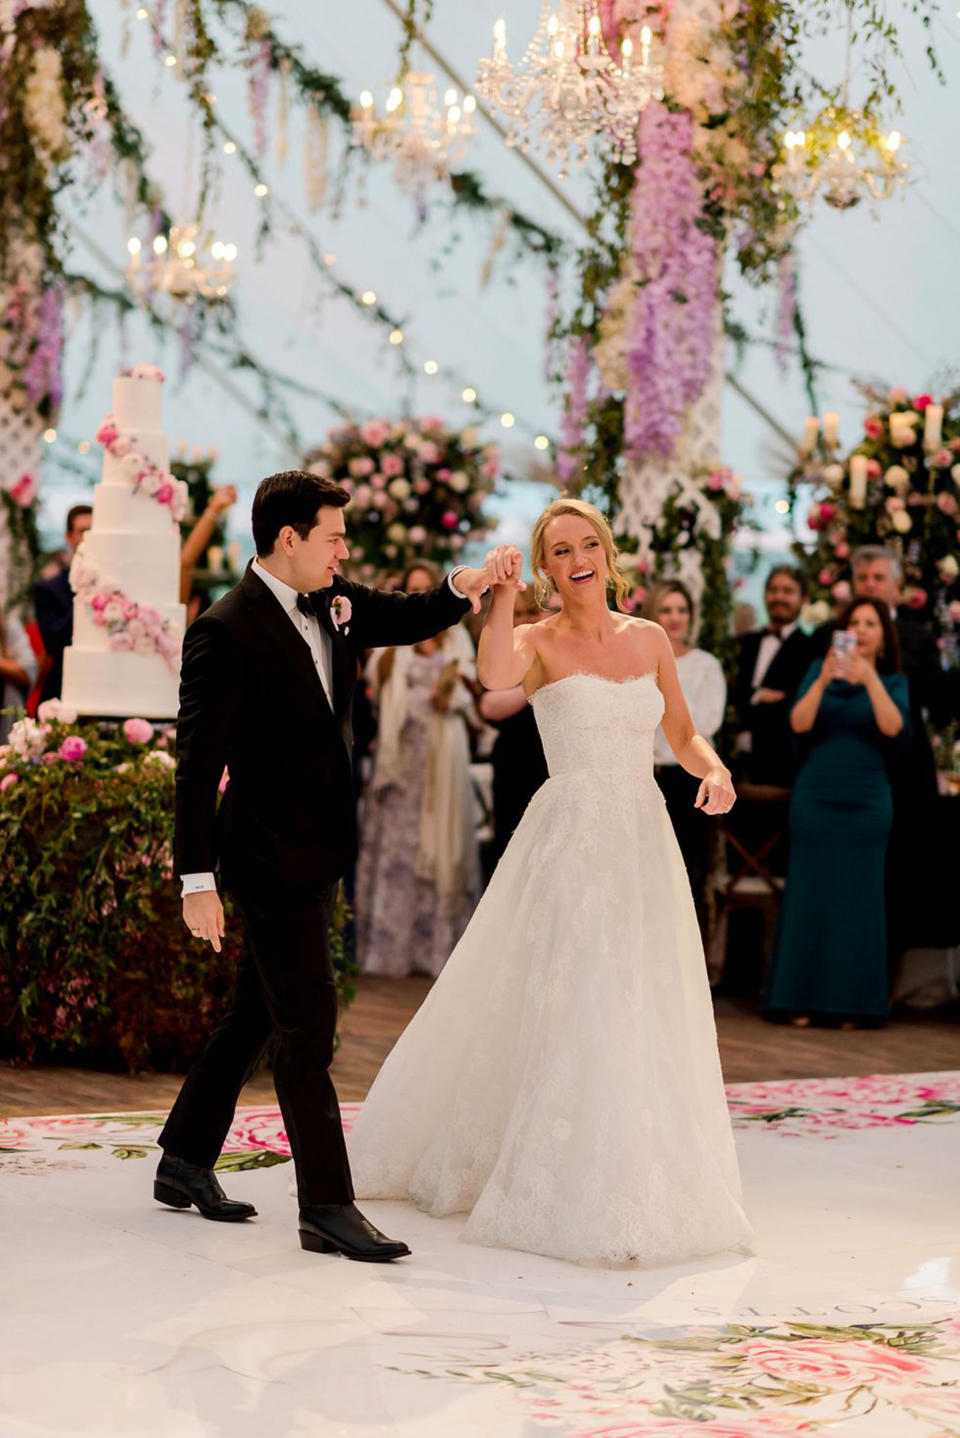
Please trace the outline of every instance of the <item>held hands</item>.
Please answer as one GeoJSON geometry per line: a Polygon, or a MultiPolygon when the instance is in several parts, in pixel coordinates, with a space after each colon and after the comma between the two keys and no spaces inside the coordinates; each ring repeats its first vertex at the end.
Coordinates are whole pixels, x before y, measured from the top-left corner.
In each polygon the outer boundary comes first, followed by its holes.
{"type": "Polygon", "coordinates": [[[481,599],[488,589],[509,584],[519,590],[527,588],[520,578],[522,570],[522,553],[516,546],[505,545],[488,552],[484,569],[464,568],[457,573],[453,581],[456,589],[470,601],[474,612],[478,613],[481,606],[481,599]]]}
{"type": "Polygon", "coordinates": [[[698,792],[694,807],[708,815],[723,814],[729,812],[736,800],[736,796],[730,772],[721,766],[709,772],[704,778],[698,792]]]}
{"type": "Polygon", "coordinates": [[[216,952],[221,952],[221,941],[225,933],[223,906],[216,890],[207,890],[184,896],[182,908],[184,922],[193,937],[210,943],[216,952]]]}

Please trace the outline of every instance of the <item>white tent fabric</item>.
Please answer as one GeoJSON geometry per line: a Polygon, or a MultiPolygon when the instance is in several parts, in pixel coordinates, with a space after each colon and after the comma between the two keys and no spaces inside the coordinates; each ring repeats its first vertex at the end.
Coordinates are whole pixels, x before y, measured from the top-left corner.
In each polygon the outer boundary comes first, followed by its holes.
{"type": "MultiPolygon", "coordinates": [[[[404,376],[383,333],[343,300],[330,297],[298,240],[278,230],[257,260],[253,242],[260,205],[238,160],[226,159],[221,198],[209,218],[218,233],[240,244],[236,295],[244,344],[264,363],[318,388],[358,413],[430,412],[465,425],[472,415],[459,393],[469,383],[490,406],[517,414],[517,427],[508,433],[493,420],[484,436],[502,440],[511,471],[522,476],[535,465],[534,433],[555,434],[560,401],[544,375],[545,274],[541,264],[501,257],[489,286],[480,284],[493,233],[488,219],[452,212],[440,188],[430,192],[428,221],[418,226],[413,201],[398,189],[388,167],[369,167],[362,208],[354,180],[337,215],[307,212],[300,163],[303,118],[293,105],[287,167],[267,159],[272,193],[287,202],[324,252],[337,255],[333,270],[358,291],[370,288],[401,320],[417,376],[404,376]],[[435,378],[422,372],[428,358],[440,367],[435,378]]],[[[839,215],[819,202],[800,244],[800,289],[811,353],[837,367],[820,381],[821,407],[840,411],[843,442],[855,443],[861,406],[849,382],[854,375],[925,388],[952,358],[960,311],[960,289],[955,278],[960,209],[955,123],[960,24],[950,13],[935,21],[933,33],[949,83],[940,87],[923,59],[924,31],[903,0],[888,7],[904,34],[905,64],[898,68],[912,181],[904,196],[878,208],[876,222],[865,207],[839,215]]],[[[140,317],[93,337],[88,316],[71,323],[66,372],[67,394],[56,443],[47,450],[45,529],[54,538],[68,504],[87,494],[99,468],[97,451],[77,455],[110,404],[110,379],[121,364],[149,358],[167,369],[166,426],[174,442],[218,448],[217,480],[237,482],[245,502],[260,476],[297,459],[272,419],[256,416],[257,386],[252,377],[198,364],[180,385],[176,338],[162,346],[140,317]]],[[[171,211],[186,218],[195,194],[198,143],[178,77],[154,58],[148,25],[132,19],[132,41],[123,55],[121,13],[113,0],[92,0],[107,65],[127,106],[154,148],[151,163],[171,211]]],[[[390,0],[357,0],[350,6],[282,0],[270,7],[278,29],[355,96],[369,87],[381,101],[394,75],[401,30],[390,0]]],[[[488,52],[493,22],[505,9],[512,52],[518,55],[534,30],[540,1],[436,0],[429,38],[454,69],[471,81],[480,55],[488,52]]],[[[582,232],[577,221],[527,164],[482,121],[464,166],[477,171],[488,188],[576,244],[582,232]]],[[[724,459],[742,474],[770,519],[782,472],[770,449],[785,450],[763,418],[727,387],[724,459]]],[[[90,200],[70,199],[76,266],[114,285],[127,257],[123,208],[107,184],[90,200]]],[[[807,406],[796,362],[780,375],[767,348],[750,349],[737,373],[746,389],[789,432],[798,435],[807,406]]],[[[751,333],[772,338],[775,295],[756,291],[730,273],[731,311],[751,333]]],[[[248,142],[250,127],[242,78],[226,69],[215,76],[217,105],[229,125],[248,142]]],[[[292,394],[289,405],[305,442],[317,442],[336,416],[325,403],[292,394]]],[[[510,534],[522,532],[544,491],[517,484],[499,504],[510,534]]],[[[840,33],[811,47],[808,66],[824,78],[838,78],[843,62],[840,33]]],[[[577,210],[590,206],[589,177],[580,173],[562,186],[577,210]]],[[[271,144],[275,132],[277,89],[273,83],[270,112],[271,144]]],[[[245,512],[233,519],[238,538],[246,532],[245,512]]]]}

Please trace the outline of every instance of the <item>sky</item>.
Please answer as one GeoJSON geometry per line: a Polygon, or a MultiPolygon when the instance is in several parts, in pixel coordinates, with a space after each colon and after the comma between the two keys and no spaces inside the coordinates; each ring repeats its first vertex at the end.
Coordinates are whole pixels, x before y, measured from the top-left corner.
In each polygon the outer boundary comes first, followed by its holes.
{"type": "MultiPolygon", "coordinates": [[[[508,470],[519,477],[497,501],[504,537],[522,537],[548,491],[527,480],[537,472],[533,435],[557,432],[560,396],[544,375],[545,280],[542,265],[495,255],[492,279],[483,283],[493,237],[489,221],[452,214],[439,188],[428,193],[425,223],[386,165],[367,167],[364,182],[350,181],[338,209],[308,210],[301,168],[303,129],[297,106],[291,110],[289,157],[281,168],[274,155],[277,87],[271,93],[269,175],[271,194],[285,202],[340,279],[358,293],[369,288],[403,323],[406,350],[417,371],[413,382],[399,371],[396,353],[367,318],[331,294],[300,239],[280,230],[257,257],[254,240],[261,204],[237,158],[225,158],[221,193],[209,218],[216,233],[240,246],[234,291],[243,341],[264,363],[311,386],[357,414],[436,413],[458,426],[473,418],[459,394],[469,383],[494,410],[514,412],[518,425],[508,433],[494,419],[483,435],[502,442],[508,470]],[[439,367],[434,378],[422,372],[428,358],[439,367]]],[[[842,444],[855,444],[864,407],[852,384],[858,378],[925,390],[955,362],[960,323],[960,167],[957,138],[960,19],[946,6],[932,31],[948,83],[939,85],[923,59],[924,34],[906,4],[891,0],[888,11],[901,27],[905,57],[893,70],[904,104],[896,123],[904,135],[911,180],[900,196],[884,204],[837,213],[818,200],[798,243],[800,296],[811,354],[829,365],[820,380],[821,409],[840,413],[842,444]]],[[[215,480],[236,483],[242,496],[230,522],[234,536],[246,542],[249,499],[259,477],[296,461],[278,425],[256,416],[257,388],[244,376],[197,364],[180,382],[178,341],[161,344],[138,316],[122,327],[83,308],[70,313],[65,400],[56,442],[44,449],[44,529],[52,540],[70,503],[88,496],[100,470],[97,450],[78,454],[110,407],[111,379],[121,365],[150,360],[166,369],[165,426],[174,444],[218,449],[215,480]]],[[[176,74],[154,58],[147,24],[131,19],[127,48],[116,0],[91,0],[108,68],[152,149],[150,164],[173,214],[187,216],[196,198],[198,138],[176,74]]],[[[278,30],[355,96],[368,87],[381,103],[393,79],[400,32],[393,0],[285,0],[269,7],[278,30]]],[[[555,188],[582,214],[590,205],[589,172],[562,182],[540,162],[531,166],[482,120],[464,163],[494,192],[576,244],[583,230],[555,188]]],[[[789,462],[787,447],[755,409],[727,386],[722,455],[754,493],[771,555],[782,549],[786,538],[774,509],[789,462]]],[[[430,38],[451,69],[470,83],[498,15],[506,14],[512,54],[517,57],[534,31],[540,0],[435,0],[430,38]]],[[[73,266],[115,286],[127,261],[124,205],[108,181],[94,196],[70,198],[73,266]]],[[[769,349],[758,347],[728,363],[755,402],[791,435],[799,435],[808,405],[795,361],[779,373],[769,349]]],[[[752,289],[729,268],[730,313],[753,335],[774,335],[775,294],[752,289]]],[[[243,80],[225,68],[214,76],[218,112],[242,138],[251,138],[243,80]]],[[[290,404],[306,446],[319,442],[337,416],[322,400],[296,396],[290,404]]],[[[827,81],[842,74],[844,43],[840,31],[811,47],[803,63],[827,81]]],[[[337,127],[331,127],[331,154],[338,153],[337,127]]],[[[853,74],[853,100],[863,77],[853,74]]]]}

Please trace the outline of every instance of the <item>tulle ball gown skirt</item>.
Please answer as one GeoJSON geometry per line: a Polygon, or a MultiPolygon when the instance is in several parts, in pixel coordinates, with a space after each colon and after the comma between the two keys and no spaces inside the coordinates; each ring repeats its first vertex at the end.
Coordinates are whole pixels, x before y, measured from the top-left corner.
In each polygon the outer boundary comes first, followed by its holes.
{"type": "Polygon", "coordinates": [[[683,862],[652,772],[652,739],[663,703],[651,675],[618,684],[591,676],[571,676],[534,696],[552,775],[530,804],[463,938],[424,1003],[382,1068],[350,1136],[349,1148],[358,1198],[408,1198],[432,1216],[466,1212],[465,1240],[593,1264],[668,1265],[750,1243],[723,1086],[700,936],[683,862]]]}

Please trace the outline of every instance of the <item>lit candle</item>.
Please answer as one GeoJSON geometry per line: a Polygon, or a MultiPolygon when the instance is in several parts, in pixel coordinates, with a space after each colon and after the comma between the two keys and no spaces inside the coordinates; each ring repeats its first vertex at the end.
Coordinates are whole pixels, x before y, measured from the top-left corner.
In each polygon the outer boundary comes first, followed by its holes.
{"type": "Polygon", "coordinates": [[[813,451],[819,431],[819,419],[815,416],[809,416],[804,421],[803,433],[799,449],[800,455],[807,456],[813,451]]]}
{"type": "Polygon", "coordinates": [[[829,448],[835,447],[838,442],[838,434],[839,418],[837,413],[828,412],[823,415],[823,437],[825,445],[829,448]]]}
{"type": "Polygon", "coordinates": [[[211,572],[218,572],[222,569],[223,551],[222,547],[210,545],[207,551],[208,563],[211,572]]]}
{"type": "Polygon", "coordinates": [[[238,573],[241,563],[241,545],[239,541],[231,541],[226,548],[230,570],[234,573],[238,573]]]}
{"type": "Polygon", "coordinates": [[[868,460],[866,456],[861,454],[856,454],[851,457],[849,467],[850,478],[849,489],[849,500],[851,508],[861,509],[865,506],[867,486],[867,472],[868,460]]]}
{"type": "Polygon", "coordinates": [[[932,451],[940,446],[942,433],[942,425],[944,410],[942,405],[930,403],[926,408],[924,416],[924,447],[932,451]]]}

